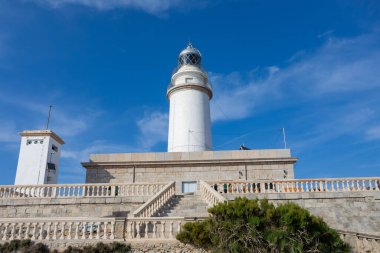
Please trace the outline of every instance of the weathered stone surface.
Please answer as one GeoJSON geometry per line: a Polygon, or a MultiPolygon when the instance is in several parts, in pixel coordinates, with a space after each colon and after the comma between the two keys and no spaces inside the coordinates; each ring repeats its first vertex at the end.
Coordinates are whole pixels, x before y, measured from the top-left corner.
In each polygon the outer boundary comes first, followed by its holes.
{"type": "Polygon", "coordinates": [[[81,164],[86,168],[86,183],[93,183],[148,182],[160,182],[177,181],[179,186],[182,181],[197,181],[202,180],[206,181],[223,180],[268,179],[282,179],[286,178],[290,179],[294,178],[294,164],[297,159],[290,156],[290,150],[277,149],[275,150],[256,150],[216,151],[169,153],[143,153],[121,154],[99,154],[91,155],[90,162],[81,164]]]}
{"type": "Polygon", "coordinates": [[[15,218],[62,217],[126,217],[130,215],[142,204],[149,199],[149,196],[136,196],[132,197],[103,197],[91,198],[45,199],[41,198],[21,199],[1,199],[0,204],[0,218],[15,218]]]}

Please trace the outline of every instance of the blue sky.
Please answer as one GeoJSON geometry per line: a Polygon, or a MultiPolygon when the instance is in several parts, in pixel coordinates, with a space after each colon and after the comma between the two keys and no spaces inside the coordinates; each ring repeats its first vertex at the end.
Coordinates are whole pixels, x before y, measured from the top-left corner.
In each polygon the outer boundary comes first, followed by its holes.
{"type": "Polygon", "coordinates": [[[283,148],[281,128],[285,126],[288,145],[299,160],[296,166],[296,178],[380,176],[380,1],[248,1],[228,0],[224,1],[144,0],[0,0],[0,156],[2,176],[0,184],[13,184],[16,170],[20,138],[17,133],[26,129],[39,129],[44,127],[48,106],[53,105],[51,128],[67,142],[62,150],[59,182],[84,182],[84,170],[79,163],[94,153],[166,151],[168,102],[165,95],[178,54],[190,40],[202,52],[204,67],[208,70],[214,89],[214,97],[211,103],[213,123],[213,145],[215,150],[239,149],[240,143],[252,148],[283,148]]]}

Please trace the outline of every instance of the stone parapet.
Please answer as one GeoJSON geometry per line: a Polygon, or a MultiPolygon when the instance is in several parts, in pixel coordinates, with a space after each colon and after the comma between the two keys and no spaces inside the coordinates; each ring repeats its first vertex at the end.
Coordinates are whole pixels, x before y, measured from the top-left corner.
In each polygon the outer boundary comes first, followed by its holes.
{"type": "Polygon", "coordinates": [[[81,164],[86,168],[86,183],[103,183],[136,182],[148,181],[149,182],[161,182],[176,181],[178,190],[182,189],[180,183],[185,181],[236,180],[259,179],[294,179],[294,164],[298,158],[291,157],[290,150],[286,149],[275,149],[273,150],[249,150],[227,151],[180,152],[144,153],[108,154],[95,154],[90,156],[90,161],[81,164]]]}

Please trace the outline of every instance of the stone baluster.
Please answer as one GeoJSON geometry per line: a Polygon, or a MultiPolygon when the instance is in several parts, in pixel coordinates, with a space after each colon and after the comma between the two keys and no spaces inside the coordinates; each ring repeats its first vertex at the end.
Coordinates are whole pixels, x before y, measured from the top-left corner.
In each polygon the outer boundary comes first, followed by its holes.
{"type": "Polygon", "coordinates": [[[40,226],[40,229],[38,235],[38,239],[40,240],[44,239],[43,236],[45,222],[42,222],[40,226]]]}
{"type": "Polygon", "coordinates": [[[70,240],[72,239],[72,228],[73,222],[69,222],[68,225],[68,232],[67,239],[70,240]]]}
{"type": "Polygon", "coordinates": [[[31,240],[36,240],[36,236],[37,228],[38,223],[32,223],[34,227],[33,227],[31,240]]]}
{"type": "Polygon", "coordinates": [[[65,228],[66,222],[62,222],[61,225],[61,234],[59,239],[63,240],[65,236],[65,228]]]}
{"type": "Polygon", "coordinates": [[[29,237],[30,227],[31,223],[27,223],[26,226],[26,230],[25,234],[24,239],[29,239],[29,237]]]}
{"type": "Polygon", "coordinates": [[[181,220],[180,222],[179,220],[178,223],[177,233],[181,232],[182,224],[181,220]]]}
{"type": "Polygon", "coordinates": [[[86,238],[87,223],[88,222],[82,222],[82,240],[85,240],[86,238]]]}
{"type": "Polygon", "coordinates": [[[152,238],[157,238],[157,221],[153,221],[153,226],[152,231],[153,235],[152,233],[152,238]]]}
{"type": "Polygon", "coordinates": [[[12,240],[16,239],[15,238],[15,229],[16,225],[17,224],[13,223],[10,225],[12,226],[11,229],[11,234],[9,239],[12,240]]]}
{"type": "Polygon", "coordinates": [[[21,240],[22,238],[23,240],[22,235],[23,227],[24,223],[21,222],[19,225],[19,227],[17,239],[21,240]]]}
{"type": "Polygon", "coordinates": [[[134,221],[130,221],[132,222],[128,222],[127,225],[128,223],[130,224],[129,231],[130,238],[133,239],[135,236],[135,230],[134,225],[135,225],[134,221]]]}
{"type": "Polygon", "coordinates": [[[360,191],[360,187],[359,183],[357,179],[354,179],[355,186],[355,190],[358,191],[360,191]]]}
{"type": "Polygon", "coordinates": [[[148,231],[149,221],[144,221],[144,238],[147,239],[148,237],[148,231]]]}
{"type": "Polygon", "coordinates": [[[115,239],[115,234],[114,236],[115,230],[115,223],[113,220],[111,223],[111,232],[110,239],[113,240],[115,239]]]}
{"type": "Polygon", "coordinates": [[[98,241],[100,238],[101,226],[101,222],[96,222],[96,229],[97,227],[96,232],[96,237],[95,237],[98,241]]]}
{"type": "Polygon", "coordinates": [[[165,227],[166,223],[167,222],[163,221],[161,223],[161,231],[160,238],[164,239],[165,237],[165,227]]]}
{"type": "Polygon", "coordinates": [[[48,222],[47,225],[47,231],[46,238],[44,239],[49,240],[50,240],[51,236],[50,238],[51,228],[52,223],[50,222],[48,222]]]}
{"type": "Polygon", "coordinates": [[[173,221],[170,222],[169,230],[170,238],[174,238],[173,231],[173,221]]]}
{"type": "Polygon", "coordinates": [[[54,222],[53,235],[53,240],[56,240],[57,238],[57,231],[58,227],[57,229],[58,223],[56,222],[54,222]]]}
{"type": "Polygon", "coordinates": [[[89,239],[93,239],[93,224],[94,226],[93,222],[89,222],[90,227],[89,238],[89,239]]]}
{"type": "MultiPolygon", "coordinates": [[[[108,222],[106,221],[105,220],[104,225],[103,234],[102,239],[105,240],[107,239],[107,228],[108,222]]],[[[99,229],[99,233],[98,233],[100,237],[100,229],[98,228],[99,229]]]]}
{"type": "Polygon", "coordinates": [[[5,240],[3,241],[7,240],[7,236],[8,232],[9,223],[5,223],[4,226],[3,235],[2,240],[5,240]]]}
{"type": "Polygon", "coordinates": [[[81,223],[77,222],[75,224],[75,234],[74,239],[77,239],[75,240],[79,239],[79,224],[81,223]]]}

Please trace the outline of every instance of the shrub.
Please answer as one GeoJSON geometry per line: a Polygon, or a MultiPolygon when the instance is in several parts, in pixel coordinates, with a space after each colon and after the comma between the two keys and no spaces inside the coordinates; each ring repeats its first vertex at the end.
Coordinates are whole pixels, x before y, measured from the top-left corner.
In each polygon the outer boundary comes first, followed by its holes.
{"type": "Polygon", "coordinates": [[[182,231],[177,235],[177,239],[184,243],[188,243],[206,249],[210,249],[215,252],[257,252],[266,253],[283,252],[296,253],[301,252],[342,253],[349,252],[349,247],[339,237],[335,230],[331,229],[322,219],[312,215],[306,210],[295,204],[289,203],[280,205],[277,208],[266,200],[249,200],[246,198],[238,198],[233,201],[225,203],[219,204],[208,210],[213,215],[204,221],[185,224],[182,231]]]}

